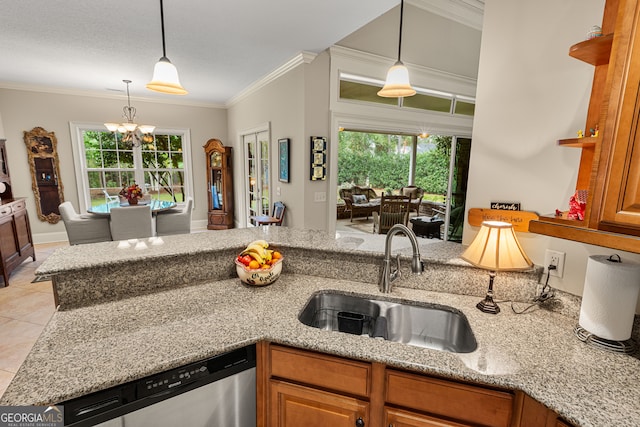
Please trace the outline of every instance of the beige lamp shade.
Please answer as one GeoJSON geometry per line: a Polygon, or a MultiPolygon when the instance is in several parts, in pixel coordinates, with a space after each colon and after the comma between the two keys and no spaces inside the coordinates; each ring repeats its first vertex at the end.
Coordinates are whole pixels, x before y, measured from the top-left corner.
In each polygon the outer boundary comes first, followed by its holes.
{"type": "Polygon", "coordinates": [[[481,225],[481,229],[471,244],[462,255],[461,258],[480,268],[496,271],[507,271],[526,270],[534,265],[527,256],[520,245],[516,237],[512,224],[504,222],[494,221],[484,221],[481,225]]]}

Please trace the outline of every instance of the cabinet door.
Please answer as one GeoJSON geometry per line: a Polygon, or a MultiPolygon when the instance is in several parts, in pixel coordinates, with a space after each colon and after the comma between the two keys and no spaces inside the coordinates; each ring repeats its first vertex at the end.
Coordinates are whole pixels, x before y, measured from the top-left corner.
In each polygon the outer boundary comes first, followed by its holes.
{"type": "Polygon", "coordinates": [[[354,427],[358,425],[368,426],[369,410],[368,403],[355,398],[349,397],[271,379],[269,383],[269,427],[297,427],[301,426],[310,427],[354,427]],[[356,424],[360,418],[364,424],[356,424]]]}
{"type": "Polygon", "coordinates": [[[384,426],[395,427],[462,427],[469,426],[466,424],[461,424],[449,421],[441,420],[424,415],[392,408],[385,407],[385,419],[384,426]]]}
{"type": "MultiPolygon", "coordinates": [[[[614,111],[609,110],[609,116],[613,116],[614,124],[608,118],[607,125],[613,130],[607,139],[611,144],[611,157],[609,161],[609,178],[606,184],[603,213],[601,217],[601,223],[599,228],[612,231],[617,231],[616,226],[629,227],[628,234],[640,235],[640,78],[640,37],[637,37],[638,27],[634,27],[631,33],[637,35],[630,40],[628,55],[621,54],[616,61],[614,75],[623,80],[614,82],[610,103],[614,111]]],[[[640,6],[636,6],[634,23],[640,17],[640,6]]]]}
{"type": "Polygon", "coordinates": [[[30,249],[33,245],[28,215],[25,205],[25,202],[19,202],[14,205],[14,218],[16,233],[17,246],[21,254],[30,249]]]}
{"type": "MultiPolygon", "coordinates": [[[[19,257],[19,249],[17,246],[14,231],[13,215],[9,214],[7,215],[0,215],[0,253],[3,259],[3,265],[10,265],[19,257]]],[[[7,209],[11,208],[4,208],[7,209]]]]}

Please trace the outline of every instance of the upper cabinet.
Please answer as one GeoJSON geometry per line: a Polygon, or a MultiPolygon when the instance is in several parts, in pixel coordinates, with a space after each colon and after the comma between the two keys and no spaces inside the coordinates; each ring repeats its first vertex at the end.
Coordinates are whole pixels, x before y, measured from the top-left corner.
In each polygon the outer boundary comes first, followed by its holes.
{"type": "Polygon", "coordinates": [[[566,147],[578,147],[582,152],[575,190],[589,190],[584,220],[571,220],[561,216],[543,216],[529,225],[531,232],[632,252],[640,253],[640,143],[638,133],[640,129],[640,36],[640,0],[607,0],[602,24],[603,36],[578,43],[570,48],[569,54],[575,58],[594,65],[594,77],[585,130],[585,137],[560,140],[559,145],[566,147]],[[598,130],[592,137],[591,129],[598,130]]]}

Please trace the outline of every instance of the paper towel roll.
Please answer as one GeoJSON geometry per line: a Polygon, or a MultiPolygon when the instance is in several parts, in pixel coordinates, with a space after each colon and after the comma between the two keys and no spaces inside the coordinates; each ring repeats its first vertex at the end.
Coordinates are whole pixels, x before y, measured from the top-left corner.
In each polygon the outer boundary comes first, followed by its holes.
{"type": "Polygon", "coordinates": [[[640,264],[633,263],[628,261],[616,262],[611,259],[618,260],[617,256],[595,255],[589,257],[587,264],[586,275],[579,320],[579,325],[591,333],[603,339],[618,341],[624,341],[630,339],[638,296],[640,290],[640,264]]]}

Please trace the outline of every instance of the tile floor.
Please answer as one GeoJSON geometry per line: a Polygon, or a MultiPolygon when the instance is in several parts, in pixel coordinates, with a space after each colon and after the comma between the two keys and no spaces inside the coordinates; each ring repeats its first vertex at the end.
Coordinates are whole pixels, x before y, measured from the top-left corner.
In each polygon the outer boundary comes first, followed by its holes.
{"type": "Polygon", "coordinates": [[[41,244],[35,245],[36,259],[35,263],[30,258],[13,271],[9,279],[9,285],[0,289],[0,397],[4,392],[8,385],[55,310],[51,281],[31,283],[35,277],[35,269],[56,249],[68,243],[59,243],[41,244]]]}

